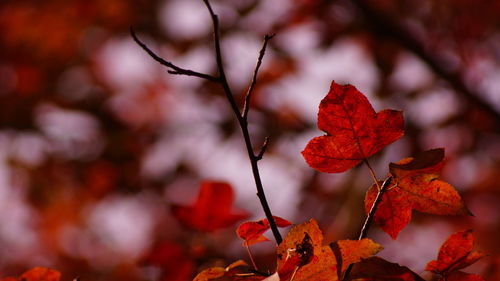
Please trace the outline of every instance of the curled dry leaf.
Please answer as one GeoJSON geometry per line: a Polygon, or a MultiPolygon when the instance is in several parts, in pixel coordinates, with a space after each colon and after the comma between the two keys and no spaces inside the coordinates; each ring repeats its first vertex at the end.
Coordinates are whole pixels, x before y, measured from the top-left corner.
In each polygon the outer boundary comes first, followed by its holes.
{"type": "Polygon", "coordinates": [[[467,230],[452,234],[443,244],[440,249],[438,255],[438,259],[430,262],[426,265],[426,270],[449,278],[445,280],[483,280],[480,276],[469,274],[458,271],[458,270],[466,267],[474,263],[486,255],[484,253],[477,251],[472,251],[474,241],[473,238],[472,230],[467,230]],[[468,277],[467,275],[472,275],[468,277]]]}
{"type": "Polygon", "coordinates": [[[337,271],[337,265],[335,257],[330,247],[323,245],[323,235],[316,221],[313,219],[305,223],[294,226],[277,249],[278,259],[278,272],[282,281],[290,280],[293,276],[293,281],[304,281],[308,280],[323,281],[334,281],[338,280],[337,271]]]}
{"type": "Polygon", "coordinates": [[[345,171],[355,166],[368,157],[378,152],[389,144],[399,139],[404,133],[404,122],[402,112],[394,110],[383,110],[376,113],[366,97],[352,85],[340,85],[332,81],[329,93],[320,103],[318,117],[318,127],[327,134],[310,140],[302,153],[309,166],[322,172],[337,173],[345,171]]]}
{"type": "MultiPolygon", "coordinates": [[[[268,220],[266,218],[256,221],[251,221],[240,224],[236,231],[237,235],[244,240],[243,245],[249,246],[260,242],[269,241],[263,234],[265,232],[270,229],[270,225],[268,220]]],[[[292,223],[282,218],[273,215],[275,222],[278,227],[286,227],[292,225],[292,223]]]]}
{"type": "MultiPolygon", "coordinates": [[[[394,239],[396,239],[400,231],[410,222],[412,214],[412,210],[428,213],[442,215],[470,215],[471,213],[466,207],[462,199],[453,186],[439,179],[444,159],[444,149],[438,148],[421,153],[414,158],[406,158],[396,163],[390,163],[389,167],[391,176],[395,185],[384,193],[376,211],[374,219],[381,227],[386,232],[394,239]]],[[[367,192],[365,199],[365,211],[368,213],[378,193],[378,185],[373,185],[367,192]]]]}
{"type": "Polygon", "coordinates": [[[234,194],[232,187],[229,184],[221,182],[202,182],[196,201],[190,206],[172,205],[172,214],[178,219],[181,224],[188,228],[205,232],[211,232],[222,228],[229,227],[238,221],[249,217],[246,212],[233,210],[234,194]]]}

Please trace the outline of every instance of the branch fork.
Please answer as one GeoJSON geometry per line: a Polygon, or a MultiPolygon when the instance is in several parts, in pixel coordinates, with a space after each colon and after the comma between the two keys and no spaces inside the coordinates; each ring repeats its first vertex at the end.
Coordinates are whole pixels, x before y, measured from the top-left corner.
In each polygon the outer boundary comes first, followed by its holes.
{"type": "Polygon", "coordinates": [[[266,217],[269,222],[272,232],[277,244],[280,244],[283,240],[279,232],[265,195],[258,167],[258,161],[262,159],[268,145],[269,139],[266,138],[259,152],[256,154],[253,148],[248,128],[248,117],[251,97],[255,87],[259,70],[269,41],[275,35],[266,35],[255,67],[250,85],[245,96],[245,101],[242,110],[239,109],[226,77],[220,43],[219,26],[219,22],[218,17],[213,10],[209,0],[203,0],[209,12],[212,22],[213,27],[215,56],[217,65],[218,75],[216,76],[182,68],[160,57],[138,38],[133,28],[130,28],[131,35],[135,42],[150,56],[156,61],[167,68],[169,74],[191,76],[220,84],[234,114],[240,126],[251,165],[257,191],[257,195],[259,199],[266,217]]]}

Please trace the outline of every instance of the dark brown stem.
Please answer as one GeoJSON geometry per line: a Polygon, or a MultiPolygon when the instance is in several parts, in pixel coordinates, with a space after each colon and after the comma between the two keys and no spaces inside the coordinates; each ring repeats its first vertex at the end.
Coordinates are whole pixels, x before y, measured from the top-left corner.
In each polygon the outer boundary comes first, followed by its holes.
{"type": "MultiPolygon", "coordinates": [[[[358,239],[359,240],[366,238],[375,214],[380,203],[382,198],[382,196],[387,190],[392,181],[392,176],[389,176],[382,184],[378,191],[377,195],[367,216],[363,225],[360,233],[358,239]]],[[[346,281],[352,269],[353,265],[352,263],[346,270],[342,279],[342,281],[346,281]]]]}
{"type": "Polygon", "coordinates": [[[383,183],[381,187],[378,192],[373,204],[368,214],[361,231],[359,236],[358,239],[359,240],[366,238],[367,235],[371,224],[373,220],[374,216],[379,204],[380,204],[382,197],[382,196],[387,190],[393,179],[390,175],[383,183]]]}
{"type": "Polygon", "coordinates": [[[238,121],[243,135],[249,159],[251,163],[252,170],[257,190],[257,194],[266,217],[269,221],[270,227],[278,245],[283,241],[274,219],[265,195],[264,190],[260,176],[258,165],[259,158],[255,155],[249,133],[248,128],[248,123],[246,117],[244,118],[239,109],[234,98],[234,96],[227,81],[225,74],[223,60],[220,45],[219,26],[218,17],[214,12],[208,0],[203,0],[209,12],[212,19],[214,29],[215,53],[217,65],[219,73],[219,82],[222,86],[225,94],[238,121]]]}
{"type": "Polygon", "coordinates": [[[155,60],[161,64],[173,70],[168,70],[168,73],[172,74],[181,75],[192,76],[208,80],[214,82],[219,82],[219,79],[210,75],[201,73],[194,71],[181,68],[165,60],[157,55],[142,42],[137,36],[133,28],[130,26],[130,33],[136,43],[144,50],[155,60]]]}
{"type": "Polygon", "coordinates": [[[268,141],[267,137],[258,155],[255,155],[249,133],[248,128],[247,116],[248,112],[248,104],[251,94],[256,83],[256,79],[266,48],[268,42],[273,36],[266,36],[264,40],[264,44],[260,52],[257,64],[251,84],[250,88],[247,94],[243,115],[240,111],[225,75],[223,60],[220,44],[219,27],[218,17],[214,12],[208,0],[203,0],[210,14],[212,20],[214,32],[214,36],[215,54],[218,72],[218,77],[181,68],[165,60],[157,55],[152,51],[142,42],[138,38],[131,27],[130,32],[135,42],[151,56],[156,61],[170,69],[168,72],[173,74],[193,76],[215,82],[221,85],[232,110],[233,111],[240,126],[251,165],[254,178],[256,184],[257,194],[277,244],[282,243],[282,238],[279,232],[265,195],[258,167],[258,161],[261,160],[266,149],[268,141]]]}
{"type": "Polygon", "coordinates": [[[262,47],[259,53],[259,55],[256,66],[254,70],[253,77],[249,88],[245,97],[245,104],[244,102],[242,117],[247,120],[248,114],[250,101],[253,90],[257,82],[257,78],[258,72],[262,63],[262,60],[265,54],[266,49],[267,47],[268,41],[274,37],[274,33],[273,35],[266,35],[264,38],[264,42],[262,47]]]}
{"type": "MultiPolygon", "coordinates": [[[[283,239],[279,231],[268,203],[266,197],[260,176],[258,163],[259,159],[255,154],[253,150],[252,142],[250,139],[250,134],[248,131],[248,123],[239,110],[226,78],[220,45],[219,28],[219,20],[217,16],[214,12],[208,0],[203,0],[209,12],[213,22],[214,30],[215,55],[219,72],[219,82],[222,86],[233,111],[236,116],[242,132],[251,166],[256,188],[257,188],[257,196],[259,199],[265,214],[268,221],[277,244],[280,244],[283,239]]],[[[265,44],[270,38],[264,42],[265,44]]]]}

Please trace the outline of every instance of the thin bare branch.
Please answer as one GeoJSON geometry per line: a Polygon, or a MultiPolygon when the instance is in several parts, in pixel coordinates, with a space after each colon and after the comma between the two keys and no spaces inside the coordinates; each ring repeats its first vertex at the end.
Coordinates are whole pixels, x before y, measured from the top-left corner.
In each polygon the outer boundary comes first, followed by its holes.
{"type": "Polygon", "coordinates": [[[230,104],[233,111],[237,116],[239,122],[242,123],[242,119],[241,114],[232,92],[227,81],[225,73],[223,59],[220,45],[219,24],[218,16],[214,12],[209,1],[207,0],[203,0],[210,14],[213,23],[214,41],[215,52],[216,62],[218,69],[220,82],[224,90],[226,97],[230,104]]]}
{"type": "Polygon", "coordinates": [[[161,64],[173,70],[168,70],[168,73],[177,75],[181,75],[192,76],[208,80],[212,82],[219,82],[219,79],[210,75],[186,69],[181,68],[175,65],[170,62],[165,60],[157,55],[138,38],[133,28],[130,26],[130,33],[136,43],[144,50],[155,60],[161,64]]]}
{"type": "Polygon", "coordinates": [[[266,152],[269,141],[269,137],[266,137],[258,155],[255,156],[257,157],[255,157],[257,161],[261,160],[265,152],[266,152]]]}
{"type": "MultiPolygon", "coordinates": [[[[255,156],[248,129],[248,122],[242,115],[236,102],[225,75],[224,66],[220,43],[218,16],[214,12],[208,0],[203,0],[210,14],[213,25],[215,52],[216,61],[218,72],[218,77],[214,77],[210,75],[184,69],[177,66],[165,60],[157,55],[144,44],[136,35],[132,27],[130,32],[135,42],[149,54],[156,61],[172,70],[167,71],[171,74],[193,76],[215,82],[220,84],[240,126],[243,136],[249,159],[251,163],[252,171],[256,185],[257,194],[273,234],[278,245],[282,242],[282,238],[279,232],[265,195],[257,163],[262,157],[265,151],[267,144],[267,139],[258,155],[255,156]]],[[[256,69],[257,73],[265,51],[265,47],[272,36],[266,36],[264,46],[259,57],[259,65],[256,69]]],[[[254,84],[257,82],[251,82],[254,84]]]]}
{"type": "MultiPolygon", "coordinates": [[[[393,178],[390,176],[384,181],[378,191],[377,195],[367,216],[361,230],[358,240],[362,240],[362,239],[366,238],[372,222],[373,220],[378,207],[382,199],[382,195],[386,192],[389,187],[391,183],[393,178]]],[[[353,264],[351,264],[346,270],[342,279],[342,281],[343,281],[347,280],[353,266],[353,264]]]]}
{"type": "Polygon", "coordinates": [[[248,129],[248,122],[242,115],[238,107],[225,75],[224,66],[220,43],[218,16],[214,12],[208,0],[203,0],[210,14],[213,23],[214,33],[214,40],[216,61],[218,69],[219,79],[227,99],[239,123],[243,136],[249,159],[251,164],[253,176],[256,184],[257,194],[266,217],[268,219],[272,232],[277,244],[280,244],[283,240],[275,221],[266,198],[258,166],[258,160],[254,152],[248,129]]]}
{"type": "Polygon", "coordinates": [[[259,53],[259,55],[256,66],[254,70],[253,77],[249,88],[246,94],[245,99],[245,104],[244,102],[242,117],[247,120],[250,105],[250,101],[253,90],[257,82],[257,78],[258,72],[262,63],[262,61],[266,51],[267,45],[270,39],[274,38],[274,34],[270,35],[265,35],[263,45],[259,53]]]}

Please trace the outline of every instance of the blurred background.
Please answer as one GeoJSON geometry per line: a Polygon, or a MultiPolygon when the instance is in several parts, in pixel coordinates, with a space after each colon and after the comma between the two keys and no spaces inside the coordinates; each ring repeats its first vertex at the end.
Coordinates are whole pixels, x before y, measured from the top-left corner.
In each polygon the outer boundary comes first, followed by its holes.
{"type": "MultiPolygon", "coordinates": [[[[238,259],[249,259],[235,233],[236,225],[210,233],[201,233],[184,228],[170,213],[171,204],[189,205],[194,201],[202,180],[227,181],[235,190],[235,209],[246,210],[254,220],[264,217],[255,193],[254,183],[240,131],[219,86],[196,78],[170,75],[133,42],[127,30],[132,26],[151,49],[179,66],[215,75],[211,21],[202,0],[4,0],[0,1],[0,255],[0,276],[17,275],[34,266],[49,266],[62,272],[64,280],[175,280],[190,280],[200,269],[216,265],[225,266],[238,259]]],[[[498,178],[500,167],[500,1],[494,0],[398,0],[265,0],[213,0],[213,6],[221,21],[222,44],[228,78],[240,104],[249,83],[265,33],[276,33],[266,53],[250,111],[250,131],[257,149],[267,135],[271,138],[268,150],[260,164],[263,182],[273,213],[297,223],[316,217],[324,231],[326,242],[356,237],[364,218],[363,197],[372,180],[366,167],[360,166],[341,174],[321,174],[308,167],[300,153],[310,138],[323,134],[316,127],[317,106],[327,92],[331,81],[353,84],[369,98],[376,111],[387,108],[404,110],[407,135],[369,160],[380,178],[386,177],[388,163],[431,148],[445,147],[448,159],[442,177],[458,189],[475,217],[445,217],[415,213],[411,223],[395,241],[374,225],[369,236],[386,248],[379,255],[407,266],[426,278],[425,264],[436,257],[440,245],[452,232],[473,227],[478,248],[491,255],[469,269],[492,280],[500,280],[500,189],[498,178]]],[[[261,270],[273,270],[275,259],[273,241],[253,246],[254,256],[261,270]]]]}

